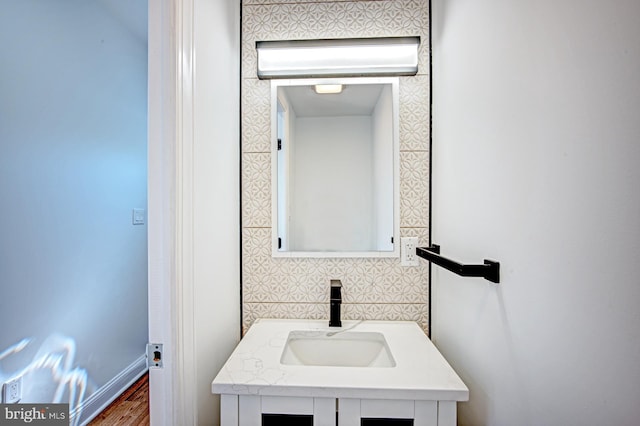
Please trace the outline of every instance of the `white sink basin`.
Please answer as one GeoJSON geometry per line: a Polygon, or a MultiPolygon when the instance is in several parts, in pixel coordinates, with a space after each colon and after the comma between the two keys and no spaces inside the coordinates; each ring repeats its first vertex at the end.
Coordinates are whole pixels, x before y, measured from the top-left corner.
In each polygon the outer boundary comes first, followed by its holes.
{"type": "Polygon", "coordinates": [[[290,365],[322,366],[365,367],[395,367],[396,364],[383,334],[378,332],[359,332],[339,331],[335,332],[319,331],[290,331],[280,360],[281,364],[290,365]]]}

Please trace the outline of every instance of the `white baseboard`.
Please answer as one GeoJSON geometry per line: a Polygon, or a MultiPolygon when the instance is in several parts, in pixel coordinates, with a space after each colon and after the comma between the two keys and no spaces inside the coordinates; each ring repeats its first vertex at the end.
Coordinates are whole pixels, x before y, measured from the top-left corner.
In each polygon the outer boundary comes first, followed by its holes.
{"type": "Polygon", "coordinates": [[[112,402],[141,377],[148,370],[146,354],[144,354],[125,369],[83,401],[74,411],[70,413],[70,424],[75,424],[86,425],[99,414],[112,402]]]}

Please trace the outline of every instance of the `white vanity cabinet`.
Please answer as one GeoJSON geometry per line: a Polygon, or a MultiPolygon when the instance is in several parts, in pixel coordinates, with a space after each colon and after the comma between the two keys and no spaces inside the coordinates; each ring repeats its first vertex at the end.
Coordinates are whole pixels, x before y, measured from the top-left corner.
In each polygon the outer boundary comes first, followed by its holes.
{"type": "MultiPolygon", "coordinates": [[[[468,389],[416,323],[384,321],[344,321],[342,329],[328,328],[328,322],[309,320],[257,320],[236,348],[212,383],[212,392],[221,395],[221,426],[298,426],[393,426],[456,426],[456,402],[468,400],[468,389]],[[358,336],[369,339],[383,335],[388,358],[386,363],[375,362],[365,365],[346,365],[354,360],[327,353],[328,365],[318,365],[316,353],[313,363],[302,360],[298,363],[292,363],[283,356],[292,336],[321,336],[324,342],[330,338],[349,340],[345,336],[358,336]]],[[[330,350],[334,342],[326,346],[318,345],[318,351],[330,350]]]]}
{"type": "MultiPolygon", "coordinates": [[[[273,415],[298,416],[312,418],[309,422],[299,421],[300,425],[309,424],[315,426],[362,426],[361,419],[387,419],[389,424],[402,424],[393,420],[405,420],[403,424],[417,426],[456,426],[456,401],[389,400],[342,398],[279,397],[248,395],[221,395],[221,426],[263,426],[262,414],[273,415]]],[[[274,419],[274,424],[282,423],[274,419]]]]}

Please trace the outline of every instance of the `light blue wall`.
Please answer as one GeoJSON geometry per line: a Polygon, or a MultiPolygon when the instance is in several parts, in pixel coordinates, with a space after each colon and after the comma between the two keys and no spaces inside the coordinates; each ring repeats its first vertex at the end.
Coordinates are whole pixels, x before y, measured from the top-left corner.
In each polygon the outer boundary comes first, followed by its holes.
{"type": "MultiPolygon", "coordinates": [[[[72,366],[87,371],[91,391],[103,385],[130,365],[144,353],[147,339],[147,226],[132,226],[132,208],[146,208],[147,41],[122,24],[107,2],[71,0],[35,0],[1,1],[0,19],[0,276],[0,353],[25,338],[33,340],[20,352],[0,358],[0,380],[26,367],[43,345],[60,346],[64,341],[45,343],[45,339],[54,335],[65,337],[77,347],[72,366]]],[[[36,393],[35,383],[24,382],[24,402],[46,397],[42,385],[36,393]]],[[[30,375],[31,380],[46,380],[44,376],[30,375]]]]}

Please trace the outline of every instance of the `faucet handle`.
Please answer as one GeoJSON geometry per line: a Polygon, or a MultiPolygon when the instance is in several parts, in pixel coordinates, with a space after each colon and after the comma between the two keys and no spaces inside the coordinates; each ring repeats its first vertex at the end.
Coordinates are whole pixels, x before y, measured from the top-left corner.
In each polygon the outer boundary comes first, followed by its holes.
{"type": "Polygon", "coordinates": [[[341,281],[336,279],[332,279],[331,281],[330,279],[330,299],[334,300],[338,300],[341,301],[341,291],[342,285],[341,281]]]}

